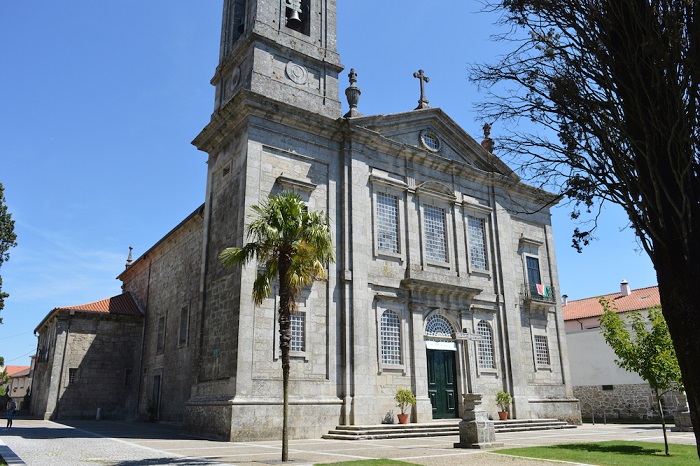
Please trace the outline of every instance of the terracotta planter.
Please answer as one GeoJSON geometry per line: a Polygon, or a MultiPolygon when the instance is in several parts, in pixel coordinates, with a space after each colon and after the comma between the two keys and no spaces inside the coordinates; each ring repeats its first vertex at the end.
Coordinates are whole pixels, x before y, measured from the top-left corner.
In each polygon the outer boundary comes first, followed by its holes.
{"type": "Polygon", "coordinates": [[[499,420],[507,420],[509,415],[510,414],[506,411],[500,411],[502,412],[498,412],[499,420]]]}
{"type": "Polygon", "coordinates": [[[399,424],[408,424],[409,422],[409,415],[407,414],[397,414],[399,424]]]}

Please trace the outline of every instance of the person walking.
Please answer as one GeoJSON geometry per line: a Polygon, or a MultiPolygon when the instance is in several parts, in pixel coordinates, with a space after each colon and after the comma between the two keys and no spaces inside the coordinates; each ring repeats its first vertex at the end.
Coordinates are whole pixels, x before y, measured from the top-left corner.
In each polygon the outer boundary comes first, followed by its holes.
{"type": "Polygon", "coordinates": [[[6,429],[10,429],[12,427],[13,419],[14,414],[16,409],[16,405],[15,401],[11,398],[8,398],[8,401],[6,406],[7,418],[7,424],[6,429]]]}

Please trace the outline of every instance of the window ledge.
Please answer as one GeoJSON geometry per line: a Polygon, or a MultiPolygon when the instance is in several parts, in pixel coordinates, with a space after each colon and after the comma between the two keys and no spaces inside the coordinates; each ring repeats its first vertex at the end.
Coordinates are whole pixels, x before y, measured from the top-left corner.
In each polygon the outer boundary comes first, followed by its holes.
{"type": "Polygon", "coordinates": [[[406,374],[405,364],[390,364],[380,363],[379,370],[379,374],[384,373],[402,373],[402,376],[406,374]]]}

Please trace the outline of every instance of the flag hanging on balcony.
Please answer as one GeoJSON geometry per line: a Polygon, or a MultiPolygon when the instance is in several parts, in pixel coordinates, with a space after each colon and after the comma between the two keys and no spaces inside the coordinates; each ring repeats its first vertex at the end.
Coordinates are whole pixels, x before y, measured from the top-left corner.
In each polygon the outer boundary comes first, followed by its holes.
{"type": "Polygon", "coordinates": [[[536,284],[537,293],[542,296],[545,296],[545,286],[542,284],[536,284]]]}

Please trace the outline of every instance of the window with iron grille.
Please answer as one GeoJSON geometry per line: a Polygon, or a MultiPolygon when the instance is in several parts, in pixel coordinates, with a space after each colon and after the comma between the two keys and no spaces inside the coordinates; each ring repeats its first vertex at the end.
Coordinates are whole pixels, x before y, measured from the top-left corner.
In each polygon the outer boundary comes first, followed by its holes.
{"type": "Polygon", "coordinates": [[[424,219],[425,241],[426,256],[427,260],[437,262],[447,262],[447,253],[445,219],[445,209],[429,205],[424,205],[424,219]]]}
{"type": "Polygon", "coordinates": [[[477,343],[478,363],[480,368],[491,369],[495,368],[493,341],[493,336],[491,326],[486,321],[482,320],[477,324],[476,334],[482,338],[477,343]]]}
{"type": "Polygon", "coordinates": [[[78,369],[76,368],[69,368],[69,372],[68,376],[69,380],[68,379],[69,384],[72,384],[77,382],[77,375],[78,369]]]}
{"type": "Polygon", "coordinates": [[[481,218],[470,216],[468,218],[468,235],[470,259],[470,264],[472,268],[484,270],[488,270],[485,231],[485,220],[481,218]]]}
{"type": "Polygon", "coordinates": [[[431,336],[450,338],[454,337],[454,332],[453,328],[447,319],[443,316],[439,315],[431,316],[426,323],[426,335],[431,336]]]}
{"type": "Polygon", "coordinates": [[[399,253],[398,197],[386,193],[378,192],[376,198],[376,219],[377,249],[382,252],[399,253]]]}
{"type": "Polygon", "coordinates": [[[395,312],[387,310],[382,313],[380,327],[381,343],[381,359],[383,364],[401,364],[400,325],[400,320],[398,316],[395,312]]]}
{"type": "Polygon", "coordinates": [[[535,335],[534,339],[535,343],[535,349],[536,361],[538,365],[550,365],[550,359],[548,345],[547,337],[543,335],[535,335]]]}
{"type": "Polygon", "coordinates": [[[290,347],[290,351],[297,352],[301,352],[305,351],[305,312],[297,311],[296,313],[290,314],[291,336],[290,347]]]}

